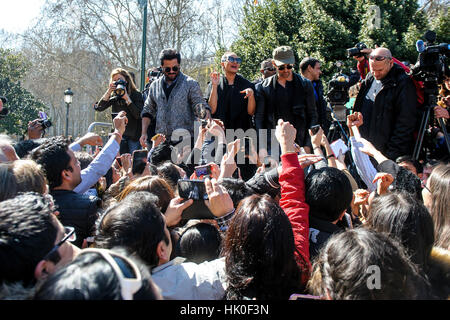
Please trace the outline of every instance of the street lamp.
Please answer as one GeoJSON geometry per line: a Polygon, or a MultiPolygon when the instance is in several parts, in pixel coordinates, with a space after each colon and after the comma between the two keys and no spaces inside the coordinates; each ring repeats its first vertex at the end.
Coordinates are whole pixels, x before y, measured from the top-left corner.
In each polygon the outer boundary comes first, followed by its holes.
{"type": "Polygon", "coordinates": [[[66,104],[66,124],[65,133],[66,139],[68,136],[68,130],[69,112],[69,107],[72,102],[73,97],[73,93],[69,87],[64,93],[64,100],[66,104]]]}
{"type": "Polygon", "coordinates": [[[144,89],[145,83],[145,74],[146,72],[145,67],[146,55],[147,23],[147,6],[148,0],[138,0],[139,5],[143,11],[143,23],[142,38],[142,42],[141,63],[141,74],[140,89],[141,93],[144,89]]]}

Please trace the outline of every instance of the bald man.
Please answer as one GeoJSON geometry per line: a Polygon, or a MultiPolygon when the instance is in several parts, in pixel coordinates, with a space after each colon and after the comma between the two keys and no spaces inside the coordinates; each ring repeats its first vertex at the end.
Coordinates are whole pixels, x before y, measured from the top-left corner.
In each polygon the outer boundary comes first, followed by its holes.
{"type": "Polygon", "coordinates": [[[413,135],[418,115],[417,112],[417,101],[416,90],[413,82],[405,72],[403,68],[394,62],[390,50],[386,48],[377,48],[370,53],[369,58],[369,62],[370,72],[362,82],[361,87],[356,99],[354,107],[354,112],[361,112],[363,116],[363,124],[360,128],[362,137],[372,142],[375,147],[390,159],[395,160],[398,156],[412,155],[414,146],[414,137],[413,135]]]}

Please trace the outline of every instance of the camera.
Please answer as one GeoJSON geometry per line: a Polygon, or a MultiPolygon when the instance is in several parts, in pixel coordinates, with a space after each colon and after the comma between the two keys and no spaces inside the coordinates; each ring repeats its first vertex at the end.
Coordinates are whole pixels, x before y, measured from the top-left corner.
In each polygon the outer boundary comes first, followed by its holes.
{"type": "Polygon", "coordinates": [[[360,42],[356,44],[355,47],[347,49],[347,56],[348,58],[353,57],[361,57],[365,55],[366,54],[361,52],[362,50],[367,48],[366,44],[360,42]]]}
{"type": "Polygon", "coordinates": [[[42,126],[43,130],[44,130],[52,126],[52,124],[50,120],[47,119],[43,120],[45,119],[42,119],[38,120],[38,123],[42,126]]]}
{"type": "Polygon", "coordinates": [[[126,90],[127,82],[121,78],[114,83],[116,87],[116,88],[114,91],[115,95],[119,97],[121,97],[125,94],[126,90]]]}
{"type": "Polygon", "coordinates": [[[350,81],[348,76],[342,73],[342,69],[343,63],[340,61],[336,61],[335,66],[339,69],[337,73],[333,75],[332,79],[329,81],[328,86],[329,89],[327,94],[327,98],[331,105],[343,105],[347,103],[349,99],[349,95],[348,91],[350,87],[350,81]]]}
{"type": "Polygon", "coordinates": [[[416,48],[419,53],[418,59],[415,65],[411,69],[411,74],[416,80],[425,82],[425,86],[429,82],[436,82],[438,84],[443,82],[444,74],[448,72],[448,67],[445,60],[447,55],[450,53],[450,45],[446,43],[442,43],[437,45],[433,45],[436,39],[436,33],[432,31],[427,31],[424,36],[426,40],[425,44],[422,39],[416,42],[416,48]]]}

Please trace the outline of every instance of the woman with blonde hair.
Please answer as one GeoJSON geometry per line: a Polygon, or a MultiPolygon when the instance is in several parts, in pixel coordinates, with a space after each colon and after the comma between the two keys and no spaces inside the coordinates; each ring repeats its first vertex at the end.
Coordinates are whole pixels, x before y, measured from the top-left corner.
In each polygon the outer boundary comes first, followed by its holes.
{"type": "Polygon", "coordinates": [[[133,153],[133,151],[140,149],[139,139],[141,135],[141,113],[144,103],[142,95],[137,89],[132,77],[127,70],[120,68],[116,68],[111,73],[109,85],[108,89],[99,102],[95,104],[94,109],[97,111],[103,111],[110,107],[112,108],[111,110],[112,118],[121,111],[126,111],[128,121],[121,144],[120,153],[133,153]]]}
{"type": "Polygon", "coordinates": [[[167,210],[170,202],[175,196],[174,192],[168,183],[163,179],[157,176],[145,176],[132,181],[122,192],[121,192],[117,198],[118,201],[122,201],[127,195],[133,192],[140,191],[147,191],[152,193],[158,197],[158,203],[156,204],[163,213],[167,210]]]}

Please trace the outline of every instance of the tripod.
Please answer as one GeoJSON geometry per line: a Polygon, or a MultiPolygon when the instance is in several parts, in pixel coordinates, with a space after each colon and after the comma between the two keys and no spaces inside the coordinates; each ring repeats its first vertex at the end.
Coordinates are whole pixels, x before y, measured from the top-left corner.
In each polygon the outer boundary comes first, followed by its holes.
{"type": "Polygon", "coordinates": [[[346,125],[346,114],[347,110],[345,105],[336,104],[331,107],[328,107],[331,112],[333,120],[328,133],[327,138],[330,143],[335,140],[339,138],[345,138],[345,142],[347,145],[349,141],[348,134],[348,129],[346,125]]]}
{"type": "MultiPolygon", "coordinates": [[[[413,157],[414,160],[418,160],[422,146],[423,141],[424,137],[430,118],[430,114],[431,112],[437,104],[437,95],[438,91],[437,82],[437,77],[425,79],[425,87],[426,101],[425,110],[423,114],[419,131],[417,140],[414,148],[413,157]]],[[[442,118],[439,118],[438,121],[440,127],[444,135],[448,151],[450,152],[450,146],[448,134],[444,123],[442,118]]]]}

